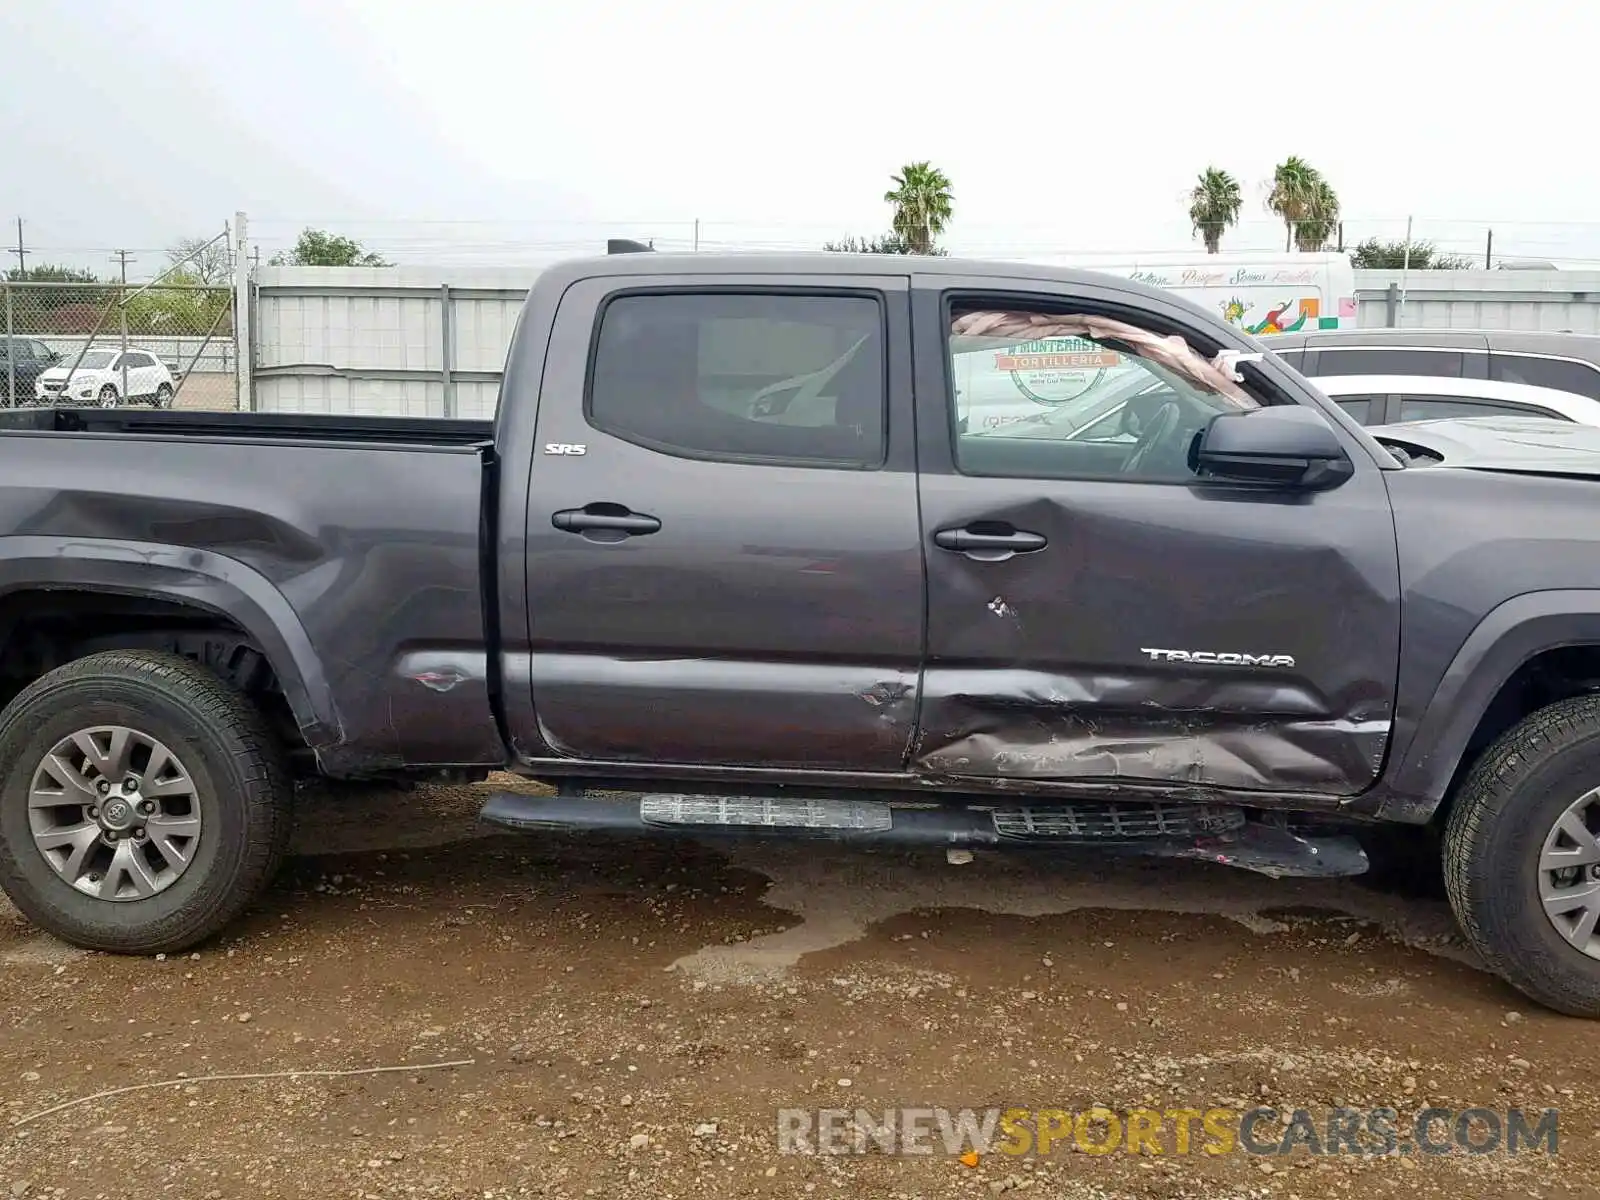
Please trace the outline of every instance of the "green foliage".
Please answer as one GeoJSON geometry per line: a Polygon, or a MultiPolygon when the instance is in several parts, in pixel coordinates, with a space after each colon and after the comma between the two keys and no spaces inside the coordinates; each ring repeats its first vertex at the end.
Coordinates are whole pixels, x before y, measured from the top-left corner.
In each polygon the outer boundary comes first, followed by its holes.
{"type": "Polygon", "coordinates": [[[1239,182],[1224,169],[1208,166],[1200,175],[1190,195],[1191,202],[1189,213],[1194,232],[1201,237],[1208,253],[1219,253],[1221,239],[1225,230],[1237,223],[1242,204],[1242,194],[1239,182]]]}
{"type": "MultiPolygon", "coordinates": [[[[170,274],[160,284],[130,296],[125,307],[129,334],[203,335],[208,332],[220,314],[231,305],[231,293],[225,289],[206,288],[197,272],[179,271],[170,274]]],[[[225,317],[217,332],[225,336],[231,327],[225,317]]]]}
{"type": "Polygon", "coordinates": [[[935,240],[946,228],[953,214],[952,183],[942,171],[924,161],[908,164],[890,179],[896,186],[885,194],[884,198],[893,208],[892,228],[894,233],[911,247],[911,254],[933,254],[935,240]]]}
{"type": "Polygon", "coordinates": [[[1298,156],[1291,156],[1275,168],[1272,186],[1266,201],[1267,208],[1286,223],[1286,250],[1292,246],[1306,252],[1321,250],[1332,240],[1338,225],[1340,206],[1336,192],[1315,168],[1298,156]]]}
{"type": "MultiPolygon", "coordinates": [[[[910,243],[896,234],[889,233],[874,237],[847,237],[839,241],[825,243],[823,249],[830,252],[899,255],[909,255],[917,253],[910,243]]],[[[948,253],[943,249],[934,248],[927,252],[937,256],[948,253]]]]}
{"type": "Polygon", "coordinates": [[[358,242],[353,239],[308,227],[302,231],[292,249],[272,256],[269,264],[277,266],[325,266],[348,267],[354,266],[381,267],[393,265],[374,252],[369,252],[358,242]]]}
{"type": "Polygon", "coordinates": [[[77,283],[82,284],[99,282],[98,278],[90,271],[53,264],[46,264],[25,269],[11,268],[5,273],[5,280],[12,282],[45,283],[77,283]]]}
{"type": "Polygon", "coordinates": [[[1411,241],[1409,251],[1409,265],[1407,258],[1407,245],[1404,240],[1382,241],[1376,238],[1369,238],[1354,247],[1351,253],[1352,265],[1359,269],[1385,269],[1398,270],[1406,268],[1424,270],[1457,270],[1472,269],[1475,264],[1473,260],[1464,256],[1440,252],[1432,243],[1424,241],[1411,241]]]}
{"type": "Polygon", "coordinates": [[[115,288],[104,284],[90,271],[53,264],[43,264],[25,269],[12,268],[4,275],[8,282],[31,285],[10,289],[14,327],[19,333],[40,334],[87,332],[92,329],[99,314],[114,298],[115,288]]]}

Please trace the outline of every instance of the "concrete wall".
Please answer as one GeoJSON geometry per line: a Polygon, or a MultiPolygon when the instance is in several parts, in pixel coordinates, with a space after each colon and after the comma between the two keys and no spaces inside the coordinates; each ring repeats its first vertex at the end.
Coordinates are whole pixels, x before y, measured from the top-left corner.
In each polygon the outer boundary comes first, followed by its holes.
{"type": "Polygon", "coordinates": [[[1356,271],[1359,327],[1377,327],[1506,329],[1554,332],[1600,333],[1600,272],[1491,270],[1402,272],[1387,271],[1356,271]],[[1404,305],[1399,304],[1403,284],[1404,305]]]}
{"type": "Polygon", "coordinates": [[[265,267],[255,271],[252,330],[255,407],[262,411],[484,418],[493,416],[501,368],[520,307],[538,271],[532,269],[330,268],[265,267]]]}
{"type": "MultiPolygon", "coordinates": [[[[492,418],[503,361],[520,307],[538,272],[536,268],[263,268],[253,274],[254,407],[263,411],[492,418]]],[[[1534,271],[1415,271],[1405,274],[1404,304],[1400,304],[1400,271],[1357,271],[1358,325],[1600,332],[1600,272],[1534,271]]]]}

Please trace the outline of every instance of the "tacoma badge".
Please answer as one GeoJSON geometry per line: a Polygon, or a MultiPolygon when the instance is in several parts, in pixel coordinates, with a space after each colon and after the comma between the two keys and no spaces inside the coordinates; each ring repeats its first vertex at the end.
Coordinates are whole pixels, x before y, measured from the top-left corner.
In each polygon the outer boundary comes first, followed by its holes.
{"type": "Polygon", "coordinates": [[[1146,648],[1141,648],[1141,652],[1147,654],[1152,661],[1175,663],[1194,663],[1204,665],[1218,665],[1273,668],[1294,668],[1295,660],[1292,656],[1280,654],[1265,654],[1257,655],[1233,652],[1192,651],[1146,648]]]}

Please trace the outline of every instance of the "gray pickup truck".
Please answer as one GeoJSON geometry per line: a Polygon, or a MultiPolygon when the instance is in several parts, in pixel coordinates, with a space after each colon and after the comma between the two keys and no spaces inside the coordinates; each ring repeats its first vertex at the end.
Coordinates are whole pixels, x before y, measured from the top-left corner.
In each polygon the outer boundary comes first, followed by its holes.
{"type": "Polygon", "coordinates": [[[1506,979],[1540,1002],[1571,1014],[1600,1015],[1600,448],[1591,429],[1507,417],[1364,429],[1258,344],[1174,295],[1092,274],[940,258],[619,254],[547,270],[529,294],[510,349],[494,423],[59,409],[0,414],[0,884],[22,913],[73,944],[119,952],[177,951],[215,933],[251,903],[283,855],[297,777],[477,779],[503,769],[557,785],[552,796],[492,795],[483,819],[526,831],[807,837],[835,843],[1057,849],[1209,860],[1285,876],[1362,873],[1362,826],[1401,822],[1440,830],[1446,886],[1467,938],[1506,979]],[[1028,425],[1015,406],[1094,405],[1107,387],[1134,396],[1115,419],[1028,425]]]}

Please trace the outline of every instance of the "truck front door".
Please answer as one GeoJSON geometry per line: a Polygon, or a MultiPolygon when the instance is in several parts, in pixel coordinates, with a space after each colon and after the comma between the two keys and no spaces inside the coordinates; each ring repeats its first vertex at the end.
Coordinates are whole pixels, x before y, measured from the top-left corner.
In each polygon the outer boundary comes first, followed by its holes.
{"type": "MultiPolygon", "coordinates": [[[[983,282],[932,277],[917,283],[915,344],[945,350],[918,360],[921,502],[929,576],[928,663],[915,769],[933,775],[1354,794],[1375,780],[1389,734],[1398,662],[1398,573],[1394,530],[1382,472],[1358,441],[1349,441],[1355,475],[1331,490],[1308,492],[1198,480],[1188,458],[1197,432],[1230,401],[1172,366],[1177,334],[1209,361],[1219,344],[1176,304],[1088,284],[1057,295],[997,292],[983,282]],[[949,382],[962,355],[1039,401],[1039,420],[1000,428],[958,430],[949,382]],[[1129,372],[1148,381],[1116,413],[1075,421],[1107,385],[1126,391],[1129,372]],[[1145,339],[1131,342],[1088,318],[1114,317],[1145,339]]],[[[1231,404],[1295,403],[1293,388],[1272,382],[1273,369],[1245,368],[1249,394],[1231,404]]]]}
{"type": "Polygon", "coordinates": [[[556,753],[588,760],[863,770],[903,770],[914,726],[923,636],[923,572],[915,477],[907,278],[749,277],[588,279],[566,290],[557,310],[541,388],[527,518],[527,584],[533,701],[541,738],[556,753]]]}

